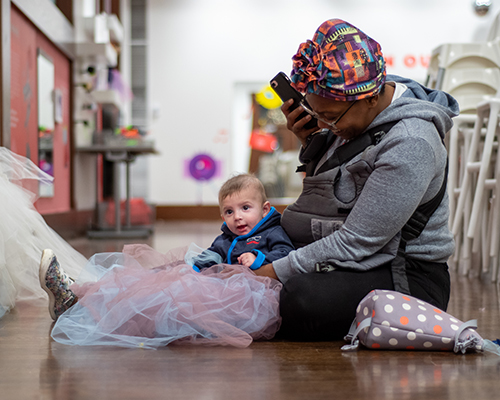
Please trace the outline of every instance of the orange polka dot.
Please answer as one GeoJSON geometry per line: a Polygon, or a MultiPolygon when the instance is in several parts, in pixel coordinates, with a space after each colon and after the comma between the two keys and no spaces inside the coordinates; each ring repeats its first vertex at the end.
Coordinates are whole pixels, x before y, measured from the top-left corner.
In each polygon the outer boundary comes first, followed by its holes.
{"type": "Polygon", "coordinates": [[[442,312],[442,311],[436,308],[435,308],[432,310],[439,314],[443,313],[442,312]]]}
{"type": "Polygon", "coordinates": [[[407,346],[406,349],[410,350],[414,350],[416,348],[413,346],[407,346]]]}
{"type": "Polygon", "coordinates": [[[373,343],[372,346],[372,348],[376,349],[381,347],[380,344],[376,343],[373,343]]]}
{"type": "Polygon", "coordinates": [[[435,325],[433,328],[433,329],[436,334],[440,334],[442,331],[442,327],[439,325],[435,325]]]}
{"type": "Polygon", "coordinates": [[[410,298],[406,296],[402,296],[403,299],[407,301],[411,301],[411,299],[410,298]]]}
{"type": "Polygon", "coordinates": [[[375,310],[372,310],[372,319],[375,315],[375,310]]]}
{"type": "Polygon", "coordinates": [[[409,321],[408,317],[404,316],[403,315],[400,319],[400,323],[403,325],[407,325],[409,322],[409,321]]]}

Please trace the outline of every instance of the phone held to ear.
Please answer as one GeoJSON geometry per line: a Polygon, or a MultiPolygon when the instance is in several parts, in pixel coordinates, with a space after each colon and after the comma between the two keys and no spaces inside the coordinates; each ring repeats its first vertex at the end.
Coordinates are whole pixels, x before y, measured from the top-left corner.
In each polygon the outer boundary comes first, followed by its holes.
{"type": "MultiPolygon", "coordinates": [[[[283,100],[281,101],[285,102],[290,99],[294,99],[294,102],[290,108],[290,110],[294,110],[299,106],[301,102],[310,107],[303,95],[291,86],[291,82],[287,75],[282,72],[280,72],[270,81],[270,85],[273,89],[279,96],[283,100]]],[[[316,118],[313,117],[311,120],[304,125],[305,129],[317,128],[318,127],[316,118]]],[[[306,111],[303,111],[297,119],[299,120],[309,115],[306,111]]]]}

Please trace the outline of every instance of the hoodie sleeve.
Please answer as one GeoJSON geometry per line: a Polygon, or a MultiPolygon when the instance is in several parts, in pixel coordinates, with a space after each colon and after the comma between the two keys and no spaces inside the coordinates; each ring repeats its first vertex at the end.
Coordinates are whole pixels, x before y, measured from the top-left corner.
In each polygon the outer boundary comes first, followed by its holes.
{"type": "Polygon", "coordinates": [[[342,227],[330,235],[290,253],[287,257],[273,262],[273,267],[280,280],[284,282],[297,273],[313,272],[316,263],[328,260],[339,263],[362,260],[376,253],[396,236],[421,202],[431,199],[438,191],[443,179],[446,155],[437,164],[435,150],[429,142],[419,137],[405,135],[405,130],[401,130],[379,150],[374,164],[374,168],[361,191],[357,201],[342,227]],[[428,189],[433,180],[432,190],[428,189]]]}
{"type": "Polygon", "coordinates": [[[214,241],[210,247],[204,251],[198,256],[193,259],[193,265],[197,267],[201,270],[226,261],[227,257],[227,252],[225,252],[225,248],[228,246],[224,246],[225,242],[223,235],[219,235],[214,241]],[[214,257],[214,252],[221,258],[214,257]]]}
{"type": "Polygon", "coordinates": [[[268,250],[262,263],[259,267],[264,264],[271,263],[276,260],[280,259],[286,256],[295,249],[290,239],[281,226],[276,226],[269,231],[268,237],[267,248],[268,250]]]}

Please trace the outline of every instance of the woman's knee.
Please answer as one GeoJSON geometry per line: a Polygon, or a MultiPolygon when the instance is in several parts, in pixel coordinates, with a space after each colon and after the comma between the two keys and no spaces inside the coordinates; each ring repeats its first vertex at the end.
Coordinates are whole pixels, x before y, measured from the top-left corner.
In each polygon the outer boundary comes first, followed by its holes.
{"type": "Polygon", "coordinates": [[[342,291],[329,281],[332,276],[312,273],[292,277],[284,286],[281,293],[280,310],[282,318],[282,335],[288,339],[299,340],[339,340],[345,336],[354,317],[354,308],[346,310],[340,299],[342,291]]]}
{"type": "Polygon", "coordinates": [[[291,315],[295,318],[299,318],[311,315],[316,307],[317,298],[313,294],[315,291],[314,285],[309,282],[311,280],[305,275],[295,275],[288,280],[283,286],[280,296],[280,310],[282,318],[286,318],[291,315]]]}

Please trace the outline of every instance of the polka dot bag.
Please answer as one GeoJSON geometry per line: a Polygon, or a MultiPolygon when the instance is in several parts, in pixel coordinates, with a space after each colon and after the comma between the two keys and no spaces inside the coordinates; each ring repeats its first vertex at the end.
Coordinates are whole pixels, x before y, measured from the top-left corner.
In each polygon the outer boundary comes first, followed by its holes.
{"type": "Polygon", "coordinates": [[[342,347],[342,350],[356,350],[360,343],[370,349],[377,349],[451,351],[464,353],[468,350],[473,351],[491,351],[500,355],[500,347],[491,341],[483,339],[475,330],[477,321],[473,320],[464,323],[456,318],[428,303],[408,295],[393,291],[385,290],[373,290],[358,304],[355,320],[345,340],[352,342],[342,347]]]}

